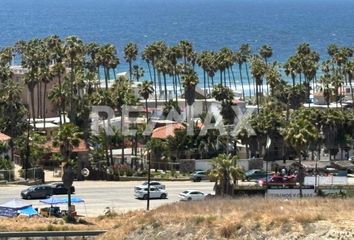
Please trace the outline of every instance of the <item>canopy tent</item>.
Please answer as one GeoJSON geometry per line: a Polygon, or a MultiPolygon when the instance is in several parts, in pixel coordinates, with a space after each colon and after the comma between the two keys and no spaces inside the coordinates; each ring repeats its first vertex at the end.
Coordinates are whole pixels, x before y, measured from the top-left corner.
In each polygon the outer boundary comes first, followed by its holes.
{"type": "Polygon", "coordinates": [[[0,207],[5,208],[20,209],[25,208],[33,205],[29,204],[28,204],[19,200],[15,199],[13,199],[5,203],[1,204],[0,203],[0,207]]]}
{"type": "Polygon", "coordinates": [[[2,204],[0,204],[0,216],[13,217],[18,215],[16,214],[19,214],[29,216],[33,216],[38,214],[36,210],[33,208],[31,204],[28,204],[16,199],[14,199],[2,204]]]}
{"type": "MultiPolygon", "coordinates": [[[[47,199],[41,200],[40,201],[41,203],[53,205],[63,204],[67,204],[68,202],[68,197],[52,197],[47,199]]],[[[84,200],[78,197],[74,196],[72,196],[71,199],[71,203],[84,203],[84,200]]]]}
{"type": "MultiPolygon", "coordinates": [[[[52,197],[48,199],[40,200],[41,203],[47,204],[51,205],[68,204],[68,198],[67,196],[65,197],[52,197]]],[[[84,200],[80,198],[75,196],[71,196],[71,202],[72,204],[81,203],[85,203],[85,201],[84,200]]],[[[85,204],[85,210],[87,216],[86,206],[85,204]]]]}

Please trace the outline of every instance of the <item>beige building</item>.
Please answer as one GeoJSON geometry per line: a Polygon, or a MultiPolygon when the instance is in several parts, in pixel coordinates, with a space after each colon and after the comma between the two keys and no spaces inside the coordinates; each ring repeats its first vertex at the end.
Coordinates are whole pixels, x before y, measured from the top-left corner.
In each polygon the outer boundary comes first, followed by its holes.
{"type": "MultiPolygon", "coordinates": [[[[22,99],[24,103],[28,105],[31,117],[32,117],[32,113],[31,96],[27,86],[24,81],[24,75],[28,71],[20,66],[11,66],[11,70],[13,74],[13,79],[21,85],[22,89],[22,99]]],[[[44,96],[45,100],[46,117],[54,117],[58,116],[58,109],[48,98],[49,93],[54,86],[58,84],[58,78],[53,78],[47,85],[46,95],[44,96]]],[[[34,90],[34,102],[35,118],[44,118],[44,113],[42,112],[43,104],[44,99],[42,98],[41,107],[40,105],[38,95],[43,96],[44,90],[44,84],[37,84],[34,90]]]]}

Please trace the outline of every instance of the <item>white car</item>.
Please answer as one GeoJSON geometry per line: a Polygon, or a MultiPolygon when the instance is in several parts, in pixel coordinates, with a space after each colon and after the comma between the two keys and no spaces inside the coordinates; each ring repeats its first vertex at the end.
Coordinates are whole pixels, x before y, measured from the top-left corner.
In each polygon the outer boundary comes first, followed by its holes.
{"type": "Polygon", "coordinates": [[[197,190],[187,190],[179,194],[179,196],[180,200],[184,201],[197,200],[204,200],[205,198],[208,194],[202,192],[197,190]]]}
{"type": "MultiPolygon", "coordinates": [[[[164,185],[157,181],[150,181],[150,187],[155,187],[161,189],[165,189],[165,185],[164,185]]],[[[148,185],[148,184],[147,180],[146,182],[145,182],[141,185],[146,186],[148,185]]]]}
{"type": "MultiPolygon", "coordinates": [[[[166,199],[168,195],[166,191],[162,189],[154,187],[150,187],[150,199],[158,198],[162,199],[166,199]]],[[[143,185],[141,186],[136,186],[134,190],[135,191],[134,196],[139,199],[144,199],[144,200],[148,199],[148,190],[147,186],[143,185]]]]}

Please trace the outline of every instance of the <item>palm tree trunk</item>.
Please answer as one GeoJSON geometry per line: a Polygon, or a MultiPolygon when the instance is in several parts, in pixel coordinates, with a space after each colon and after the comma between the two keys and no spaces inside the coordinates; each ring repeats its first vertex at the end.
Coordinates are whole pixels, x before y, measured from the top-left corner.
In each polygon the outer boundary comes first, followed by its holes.
{"type": "Polygon", "coordinates": [[[203,78],[204,84],[203,82],[204,86],[204,103],[205,101],[204,111],[207,111],[207,94],[206,90],[207,92],[206,87],[207,89],[206,82],[206,73],[203,69],[203,78]]]}
{"type": "Polygon", "coordinates": [[[33,127],[36,128],[35,115],[35,111],[34,96],[34,88],[31,88],[30,91],[31,103],[31,107],[33,123],[33,127]]]}
{"type": "Polygon", "coordinates": [[[243,85],[242,73],[242,69],[241,64],[239,65],[240,77],[242,92],[242,100],[245,101],[245,89],[243,85]]]}
{"type": "Polygon", "coordinates": [[[304,197],[303,196],[302,187],[303,189],[303,181],[302,177],[303,179],[302,166],[302,162],[301,158],[302,159],[301,153],[300,151],[299,158],[299,167],[298,171],[299,179],[299,188],[300,198],[304,197]]]}
{"type": "Polygon", "coordinates": [[[351,94],[352,102],[354,105],[354,95],[352,83],[352,78],[353,77],[349,76],[349,83],[351,94]]]}
{"type": "Polygon", "coordinates": [[[258,89],[258,85],[256,82],[255,86],[256,90],[256,98],[257,112],[259,115],[259,94],[258,89]]]}
{"type": "Polygon", "coordinates": [[[167,74],[163,73],[164,84],[165,94],[165,102],[167,102],[167,86],[166,75],[167,74]]]}
{"type": "Polygon", "coordinates": [[[146,110],[145,108],[146,112],[146,119],[148,125],[148,118],[149,120],[148,111],[148,103],[146,98],[145,100],[145,104],[146,110]]]}
{"type": "Polygon", "coordinates": [[[231,73],[234,85],[235,89],[235,92],[237,92],[237,84],[236,80],[232,66],[231,67],[231,73]]]}
{"type": "Polygon", "coordinates": [[[47,84],[45,81],[44,85],[43,100],[43,111],[44,127],[44,131],[46,128],[46,99],[47,93],[46,95],[47,89],[47,84]]]}
{"type": "Polygon", "coordinates": [[[132,81],[132,62],[133,61],[129,60],[129,71],[130,81],[132,81]]]}
{"type": "Polygon", "coordinates": [[[252,97],[251,86],[251,81],[250,80],[248,67],[247,63],[245,63],[246,71],[246,76],[248,81],[249,89],[249,97],[251,98],[252,97]]]}
{"type": "Polygon", "coordinates": [[[60,105],[58,107],[59,115],[59,119],[60,123],[59,121],[60,127],[63,123],[62,118],[62,112],[66,111],[64,110],[62,111],[63,104],[62,97],[62,86],[61,79],[61,75],[59,72],[58,77],[59,86],[60,96],[59,94],[60,100],[60,105]]]}

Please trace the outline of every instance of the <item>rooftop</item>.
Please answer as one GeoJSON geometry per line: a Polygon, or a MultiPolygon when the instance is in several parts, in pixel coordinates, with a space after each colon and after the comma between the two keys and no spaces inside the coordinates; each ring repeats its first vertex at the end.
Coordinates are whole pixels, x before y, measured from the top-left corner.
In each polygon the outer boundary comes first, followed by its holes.
{"type": "Polygon", "coordinates": [[[11,138],[11,137],[5,134],[0,132],[0,140],[1,142],[5,141],[9,141],[11,138]]]}

